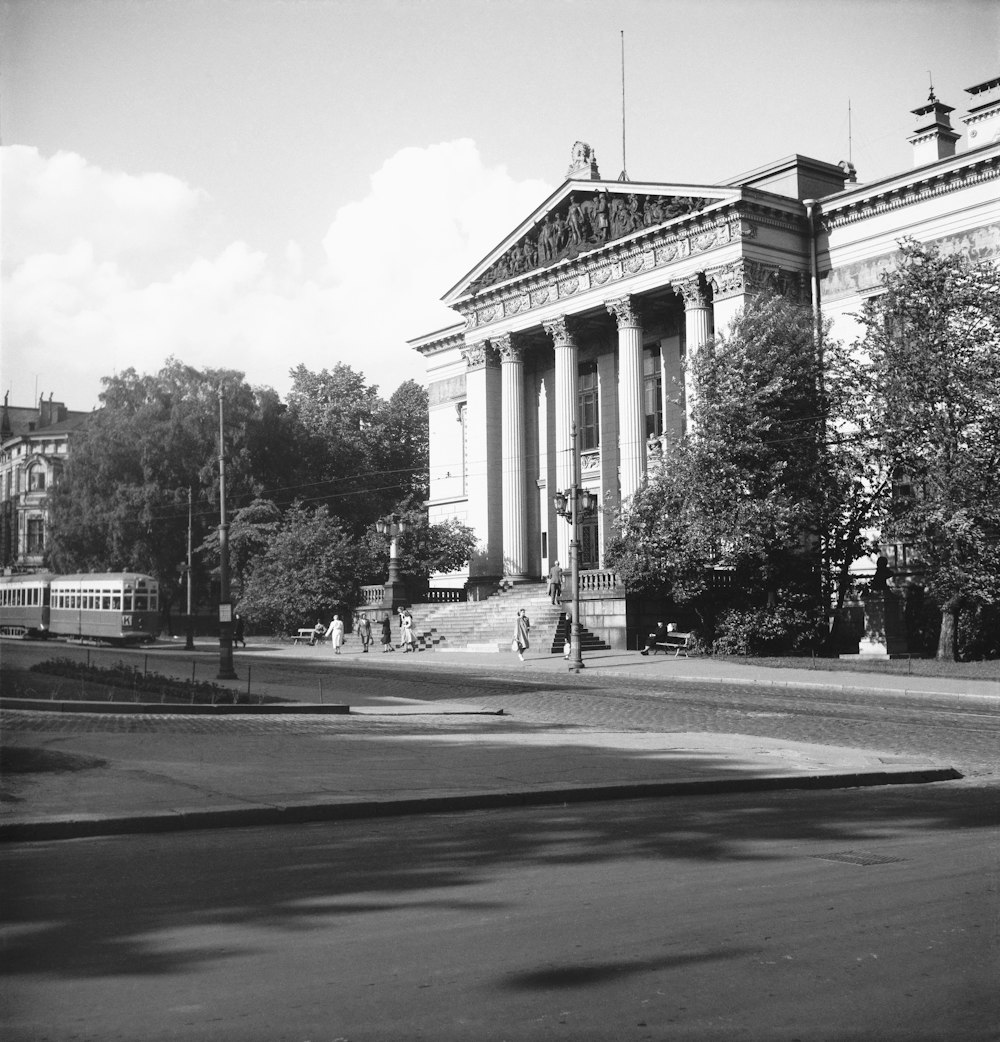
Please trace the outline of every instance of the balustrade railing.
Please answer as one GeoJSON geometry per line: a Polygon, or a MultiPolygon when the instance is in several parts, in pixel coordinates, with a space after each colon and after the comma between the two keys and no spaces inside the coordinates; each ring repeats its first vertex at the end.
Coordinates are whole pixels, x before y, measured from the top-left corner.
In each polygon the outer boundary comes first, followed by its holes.
{"type": "Polygon", "coordinates": [[[581,595],[592,594],[605,594],[622,589],[617,573],[608,569],[594,569],[580,572],[580,589],[581,595]]]}

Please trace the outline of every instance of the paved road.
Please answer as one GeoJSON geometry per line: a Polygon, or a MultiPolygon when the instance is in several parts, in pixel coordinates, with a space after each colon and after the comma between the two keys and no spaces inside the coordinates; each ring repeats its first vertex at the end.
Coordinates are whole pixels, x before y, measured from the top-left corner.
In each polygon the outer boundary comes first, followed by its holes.
{"type": "Polygon", "coordinates": [[[977,1042],[995,1039],[1000,1013],[997,936],[996,802],[987,787],[917,786],[822,793],[780,793],[425,817],[417,819],[24,845],[0,850],[1,881],[23,894],[3,934],[8,977],[5,1039],[255,1042],[495,1042],[649,1040],[864,1042],[977,1042]]]}
{"type": "MultiPolygon", "coordinates": [[[[972,780],[1000,779],[1000,714],[996,700],[816,687],[788,688],[705,679],[695,682],[673,680],[664,660],[655,675],[598,671],[578,675],[542,670],[529,660],[526,670],[511,670],[501,656],[468,656],[467,663],[439,662],[432,656],[350,656],[334,662],[329,655],[285,655],[239,660],[240,672],[252,685],[293,698],[317,700],[321,681],[327,699],[372,708],[446,702],[504,711],[516,721],[562,724],[660,733],[691,731],[737,734],[919,755],[953,765],[972,780]]],[[[44,726],[48,730],[166,730],[176,733],[320,733],[345,727],[338,720],[186,718],[176,719],[120,717],[83,721],[55,718],[44,726]]],[[[189,659],[177,653],[146,654],[132,652],[132,662],[148,659],[149,669],[189,677],[189,659]]],[[[7,645],[8,661],[52,656],[45,649],[7,645]]],[[[71,649],[68,654],[107,661],[122,657],[118,651],[71,649]]],[[[196,659],[200,678],[210,678],[218,658],[204,653],[196,659]]],[[[816,673],[817,681],[843,681],[845,677],[816,673]]]]}

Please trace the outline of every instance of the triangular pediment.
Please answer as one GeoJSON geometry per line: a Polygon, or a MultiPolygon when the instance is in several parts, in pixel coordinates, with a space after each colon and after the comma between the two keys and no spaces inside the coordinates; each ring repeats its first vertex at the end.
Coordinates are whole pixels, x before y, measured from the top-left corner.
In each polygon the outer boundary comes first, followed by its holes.
{"type": "Polygon", "coordinates": [[[739,189],[701,186],[611,181],[569,180],[550,196],[519,226],[445,295],[444,302],[450,304],[469,294],[539,271],[558,263],[604,247],[613,242],[656,229],[699,213],[715,204],[736,201],[740,196],[739,189]]]}

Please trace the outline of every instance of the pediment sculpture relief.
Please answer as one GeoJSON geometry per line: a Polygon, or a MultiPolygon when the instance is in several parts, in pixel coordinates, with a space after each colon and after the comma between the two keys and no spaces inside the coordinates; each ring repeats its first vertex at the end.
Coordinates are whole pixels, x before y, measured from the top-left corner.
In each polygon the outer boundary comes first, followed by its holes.
{"type": "Polygon", "coordinates": [[[574,191],[527,235],[486,270],[468,288],[473,292],[515,276],[545,267],[630,234],[703,209],[710,201],[703,198],[668,195],[613,194],[605,189],[592,192],[574,191]]]}

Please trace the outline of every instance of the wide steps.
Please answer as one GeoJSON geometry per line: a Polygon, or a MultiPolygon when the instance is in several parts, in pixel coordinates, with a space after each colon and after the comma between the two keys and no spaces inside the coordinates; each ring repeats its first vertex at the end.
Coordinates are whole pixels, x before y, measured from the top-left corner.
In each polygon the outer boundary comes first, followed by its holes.
{"type": "MultiPolygon", "coordinates": [[[[483,601],[412,607],[415,643],[418,650],[485,651],[508,651],[515,632],[517,610],[524,607],[531,622],[531,640],[534,647],[548,649],[550,653],[561,654],[569,632],[569,624],[562,606],[550,603],[545,583],[518,584],[483,601]]],[[[609,649],[608,645],[584,628],[581,632],[581,646],[587,650],[609,649]]]]}

